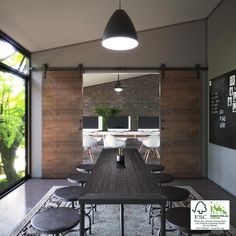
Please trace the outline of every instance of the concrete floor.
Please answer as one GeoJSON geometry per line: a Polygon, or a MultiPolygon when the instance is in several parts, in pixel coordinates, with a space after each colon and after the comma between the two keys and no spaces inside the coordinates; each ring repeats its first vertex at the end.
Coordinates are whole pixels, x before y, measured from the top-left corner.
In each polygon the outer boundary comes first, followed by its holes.
{"type": "MultiPolygon", "coordinates": [[[[44,195],[49,191],[52,186],[66,186],[71,185],[67,180],[63,179],[30,179],[16,189],[0,200],[0,236],[5,236],[12,232],[15,227],[22,221],[27,214],[44,195]]],[[[188,185],[192,187],[205,199],[212,200],[230,200],[230,217],[231,223],[236,229],[236,198],[229,194],[212,182],[207,179],[176,179],[171,185],[179,186],[184,185],[188,185]]],[[[101,150],[99,146],[93,150],[95,154],[95,159],[97,159],[101,150]]],[[[149,163],[158,163],[157,159],[150,157],[149,163]]],[[[84,162],[89,163],[91,162],[89,157],[85,155],[84,162]]]]}
{"type": "MultiPolygon", "coordinates": [[[[52,186],[63,186],[70,185],[67,180],[61,179],[30,179],[6,196],[0,200],[0,236],[6,236],[23,220],[26,215],[34,206],[44,195],[52,186]]],[[[236,229],[236,198],[227,193],[210,181],[206,179],[178,179],[173,182],[172,185],[188,185],[193,187],[204,199],[208,199],[210,200],[214,199],[219,200],[230,200],[231,223],[236,229]]]]}

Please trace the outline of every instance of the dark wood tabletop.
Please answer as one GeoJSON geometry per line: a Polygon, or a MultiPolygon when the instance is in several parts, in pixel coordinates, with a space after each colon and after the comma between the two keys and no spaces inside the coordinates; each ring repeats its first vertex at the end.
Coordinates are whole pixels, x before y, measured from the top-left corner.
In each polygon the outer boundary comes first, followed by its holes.
{"type": "Polygon", "coordinates": [[[104,149],[101,153],[92,173],[80,197],[80,202],[89,203],[90,201],[97,204],[119,204],[122,199],[122,204],[162,203],[166,200],[159,194],[157,182],[146,166],[139,152],[135,149],[124,149],[123,151],[125,158],[125,167],[117,165],[116,160],[117,149],[104,149]]]}
{"type": "Polygon", "coordinates": [[[165,236],[165,212],[166,200],[160,193],[160,189],[154,176],[150,172],[140,154],[136,149],[124,149],[123,151],[125,158],[125,165],[118,165],[116,161],[116,156],[118,153],[118,149],[104,149],[101,153],[94,168],[80,197],[79,197],[81,217],[80,230],[80,235],[84,235],[84,204],[120,204],[120,217],[121,231],[120,235],[124,236],[124,204],[159,204],[161,207],[161,236],[165,236]]]}

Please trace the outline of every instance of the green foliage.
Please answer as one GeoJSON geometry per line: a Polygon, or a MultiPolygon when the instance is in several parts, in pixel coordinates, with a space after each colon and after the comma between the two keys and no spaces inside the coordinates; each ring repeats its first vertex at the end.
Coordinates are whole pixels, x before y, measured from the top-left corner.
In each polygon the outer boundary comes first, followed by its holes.
{"type": "Polygon", "coordinates": [[[118,115],[122,110],[118,108],[114,108],[106,106],[100,106],[96,108],[95,109],[95,113],[100,116],[105,117],[109,117],[118,115]]]}
{"type": "MultiPolygon", "coordinates": [[[[1,192],[2,191],[9,187],[10,184],[11,184],[13,183],[8,183],[10,182],[5,178],[0,178],[0,194],[1,192]]],[[[17,179],[19,180],[25,177],[25,172],[21,171],[17,173],[17,179]]]]}
{"type": "Polygon", "coordinates": [[[21,63],[24,58],[23,54],[19,53],[21,52],[16,51],[14,54],[9,56],[9,57],[2,61],[5,64],[9,66],[14,68],[15,69],[19,69],[21,63]]]}
{"type": "Polygon", "coordinates": [[[95,108],[94,112],[99,116],[102,116],[103,118],[103,130],[107,130],[107,126],[108,118],[110,117],[117,116],[122,110],[123,109],[111,107],[103,105],[100,106],[95,108]]]}
{"type": "Polygon", "coordinates": [[[6,73],[0,72],[0,142],[9,149],[16,140],[21,144],[24,140],[24,126],[25,104],[25,99],[24,86],[23,82],[19,83],[19,79],[17,79],[12,75],[6,73]]]}

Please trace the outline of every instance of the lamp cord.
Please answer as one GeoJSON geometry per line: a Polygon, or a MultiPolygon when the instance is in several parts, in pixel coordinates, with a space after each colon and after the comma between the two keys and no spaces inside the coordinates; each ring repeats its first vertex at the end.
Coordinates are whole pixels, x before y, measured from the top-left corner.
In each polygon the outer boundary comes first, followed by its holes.
{"type": "Polygon", "coordinates": [[[119,9],[121,9],[121,0],[119,0],[119,9]]]}
{"type": "Polygon", "coordinates": [[[119,73],[118,75],[118,82],[119,80],[119,73]]]}

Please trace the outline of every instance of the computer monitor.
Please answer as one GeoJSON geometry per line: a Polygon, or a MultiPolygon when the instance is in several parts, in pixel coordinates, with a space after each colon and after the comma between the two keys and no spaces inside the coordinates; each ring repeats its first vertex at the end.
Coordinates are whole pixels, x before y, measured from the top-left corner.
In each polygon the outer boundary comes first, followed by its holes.
{"type": "Polygon", "coordinates": [[[84,116],[83,119],[83,131],[97,131],[102,129],[102,117],[94,116],[84,116]]]}
{"type": "Polygon", "coordinates": [[[108,131],[127,131],[131,129],[131,117],[129,116],[118,116],[116,117],[111,117],[108,119],[108,123],[107,128],[108,126],[108,131]]]}
{"type": "Polygon", "coordinates": [[[138,131],[159,131],[159,117],[157,116],[139,116],[138,119],[138,131]]]}

